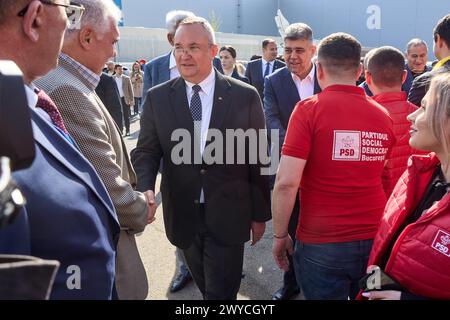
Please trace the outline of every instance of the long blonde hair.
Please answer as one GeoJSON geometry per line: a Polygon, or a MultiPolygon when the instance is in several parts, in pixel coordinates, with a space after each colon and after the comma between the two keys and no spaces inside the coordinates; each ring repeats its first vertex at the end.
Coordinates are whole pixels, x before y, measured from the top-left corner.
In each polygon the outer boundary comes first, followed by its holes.
{"type": "Polygon", "coordinates": [[[130,78],[135,78],[133,77],[137,74],[141,76],[142,79],[143,74],[139,62],[136,61],[135,64],[134,62],[131,68],[132,69],[131,71],[130,78]],[[135,65],[139,65],[137,66],[139,67],[137,72],[136,72],[134,67],[135,65]]]}
{"type": "Polygon", "coordinates": [[[447,156],[447,164],[450,165],[450,133],[448,130],[450,118],[450,72],[445,72],[437,75],[432,79],[429,91],[432,95],[432,100],[434,105],[432,109],[431,115],[428,119],[428,125],[431,129],[437,140],[441,142],[444,151],[447,156]]]}

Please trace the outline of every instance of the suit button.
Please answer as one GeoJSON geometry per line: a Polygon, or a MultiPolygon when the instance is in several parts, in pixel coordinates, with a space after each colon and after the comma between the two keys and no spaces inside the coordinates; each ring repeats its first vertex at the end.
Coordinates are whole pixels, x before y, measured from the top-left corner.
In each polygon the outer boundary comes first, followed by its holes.
{"type": "Polygon", "coordinates": [[[201,169],[200,172],[201,175],[205,175],[207,170],[205,169],[201,169]]]}
{"type": "Polygon", "coordinates": [[[194,204],[199,204],[199,200],[197,199],[195,199],[194,202],[194,204]]]}

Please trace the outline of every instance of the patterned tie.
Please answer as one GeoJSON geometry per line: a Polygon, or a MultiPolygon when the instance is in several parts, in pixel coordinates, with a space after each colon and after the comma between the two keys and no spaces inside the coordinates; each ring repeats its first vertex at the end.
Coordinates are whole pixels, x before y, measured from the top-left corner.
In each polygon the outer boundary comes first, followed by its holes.
{"type": "Polygon", "coordinates": [[[191,99],[190,105],[190,109],[193,121],[201,121],[202,119],[202,105],[201,100],[199,94],[200,89],[201,91],[201,87],[198,85],[194,85],[192,88],[194,92],[194,93],[191,99]]]}
{"type": "Polygon", "coordinates": [[[55,104],[47,94],[42,90],[35,90],[38,95],[38,101],[36,107],[43,109],[50,117],[54,125],[60,129],[67,135],[69,135],[69,134],[65,126],[61,115],[56,105],[55,104]]]}
{"type": "Polygon", "coordinates": [[[266,66],[264,74],[264,78],[269,75],[270,69],[270,63],[268,62],[267,61],[266,66]]]}

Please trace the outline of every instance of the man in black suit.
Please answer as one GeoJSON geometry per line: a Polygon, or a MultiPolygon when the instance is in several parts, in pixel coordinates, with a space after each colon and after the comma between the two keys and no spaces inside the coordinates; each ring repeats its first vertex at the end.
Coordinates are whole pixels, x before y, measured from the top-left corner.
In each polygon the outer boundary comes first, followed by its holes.
{"type": "Polygon", "coordinates": [[[245,75],[249,80],[250,84],[254,86],[257,89],[262,101],[264,96],[264,78],[272,73],[276,70],[285,66],[283,62],[277,59],[277,54],[278,54],[276,41],[269,38],[262,41],[262,47],[263,53],[262,58],[254,60],[249,62],[246,69],[245,75]]]}
{"type": "MultiPolygon", "coordinates": [[[[285,138],[289,120],[292,113],[297,103],[321,91],[317,78],[316,69],[312,59],[316,51],[316,48],[313,42],[313,36],[312,29],[307,25],[303,23],[291,24],[285,31],[284,44],[284,56],[287,66],[276,71],[276,72],[265,78],[264,97],[264,111],[266,120],[267,130],[278,130],[279,134],[279,149],[272,151],[280,152],[285,138]]],[[[299,293],[300,289],[297,284],[294,268],[290,268],[283,276],[283,286],[273,294],[272,300],[287,300],[299,293]]],[[[289,223],[289,234],[294,240],[297,226],[300,208],[299,199],[297,195],[296,202],[289,223]]],[[[294,262],[291,255],[287,258],[292,266],[294,262]]]]}
{"type": "Polygon", "coordinates": [[[433,70],[425,73],[415,78],[408,95],[408,100],[418,106],[420,106],[421,102],[427,91],[431,80],[434,75],[441,72],[450,72],[450,14],[448,14],[439,20],[433,31],[434,43],[433,49],[436,57],[439,61],[433,68],[433,70]]]}
{"type": "Polygon", "coordinates": [[[121,132],[123,131],[123,120],[122,107],[118,90],[117,85],[113,77],[103,72],[102,72],[99,84],[95,90],[97,94],[100,98],[108,111],[117,125],[121,132]]]}
{"type": "MultiPolygon", "coordinates": [[[[173,50],[169,52],[153,59],[146,64],[144,68],[144,80],[142,106],[144,105],[145,101],[146,93],[150,88],[172,79],[179,77],[179,72],[177,67],[173,50]]],[[[178,269],[176,274],[170,284],[169,291],[173,293],[183,289],[192,279],[187,267],[182,253],[180,249],[176,249],[176,254],[178,269]]],[[[167,40],[172,48],[174,45],[174,36],[180,22],[188,17],[196,16],[192,11],[174,10],[167,13],[166,18],[167,40]]],[[[216,56],[213,63],[216,69],[223,74],[223,71],[220,60],[216,56]]]]}
{"type": "Polygon", "coordinates": [[[223,76],[213,68],[212,62],[218,51],[212,28],[204,18],[192,17],[184,20],[176,30],[174,54],[181,77],[151,89],[147,94],[141,119],[141,130],[136,149],[132,153],[132,159],[138,178],[138,189],[146,193],[150,204],[154,206],[154,188],[161,157],[164,161],[161,186],[164,218],[167,238],[182,250],[191,273],[205,299],[236,299],[240,285],[243,262],[244,243],[252,237],[253,245],[263,236],[266,221],[270,219],[269,199],[270,195],[268,176],[262,174],[263,165],[260,159],[253,161],[247,158],[253,155],[252,143],[261,144],[262,154],[267,150],[265,133],[259,134],[237,147],[228,145],[237,140],[228,133],[238,130],[251,134],[265,128],[261,102],[257,93],[252,87],[240,81],[223,76]],[[207,135],[214,135],[213,141],[207,143],[207,135]]]}

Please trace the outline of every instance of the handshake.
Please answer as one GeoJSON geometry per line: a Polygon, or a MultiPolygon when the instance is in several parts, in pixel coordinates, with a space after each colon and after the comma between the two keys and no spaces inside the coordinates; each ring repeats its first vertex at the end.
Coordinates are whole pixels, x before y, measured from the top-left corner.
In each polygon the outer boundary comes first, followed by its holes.
{"type": "Polygon", "coordinates": [[[156,201],[154,191],[150,190],[146,191],[145,190],[144,194],[146,198],[148,207],[148,219],[147,224],[151,224],[156,219],[155,216],[158,205],[156,201]]]}

